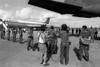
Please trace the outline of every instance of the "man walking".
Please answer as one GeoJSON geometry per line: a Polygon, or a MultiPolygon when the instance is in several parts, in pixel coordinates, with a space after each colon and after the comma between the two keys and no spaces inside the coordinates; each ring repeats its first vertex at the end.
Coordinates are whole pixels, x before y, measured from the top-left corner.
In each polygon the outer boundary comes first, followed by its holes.
{"type": "Polygon", "coordinates": [[[83,27],[82,25],[82,30],[79,37],[79,60],[81,61],[83,57],[86,61],[89,61],[89,45],[91,42],[91,32],[86,28],[88,27],[84,25],[83,27]]]}

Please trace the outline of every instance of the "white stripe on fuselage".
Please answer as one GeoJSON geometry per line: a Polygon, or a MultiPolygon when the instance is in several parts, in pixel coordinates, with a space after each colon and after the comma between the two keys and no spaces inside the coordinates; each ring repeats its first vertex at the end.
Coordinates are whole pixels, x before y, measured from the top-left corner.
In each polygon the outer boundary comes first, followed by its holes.
{"type": "Polygon", "coordinates": [[[36,22],[24,21],[17,21],[20,23],[26,23],[37,24],[44,24],[46,23],[40,22],[36,22]]]}
{"type": "Polygon", "coordinates": [[[33,24],[42,25],[46,23],[42,22],[36,22],[24,21],[18,20],[20,21],[5,21],[9,23],[11,22],[12,23],[27,23],[25,24],[29,23],[27,24],[33,24]]]}

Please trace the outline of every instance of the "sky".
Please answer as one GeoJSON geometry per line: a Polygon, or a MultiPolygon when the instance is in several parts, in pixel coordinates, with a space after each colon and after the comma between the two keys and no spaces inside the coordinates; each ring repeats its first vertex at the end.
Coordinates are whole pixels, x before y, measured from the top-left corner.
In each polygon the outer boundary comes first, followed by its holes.
{"type": "MultiPolygon", "coordinates": [[[[43,22],[45,21],[47,17],[55,17],[51,19],[50,24],[53,25],[57,26],[61,26],[61,24],[66,23],[68,26],[73,27],[81,27],[82,25],[86,25],[90,27],[91,26],[95,27],[99,27],[100,26],[99,21],[100,23],[100,19],[99,17],[93,18],[87,18],[73,17],[73,16],[68,14],[62,15],[58,13],[55,13],[55,12],[44,9],[34,6],[27,4],[29,0],[0,0],[0,18],[14,20],[19,20],[32,21],[36,21],[43,22]]],[[[96,9],[98,8],[100,4],[99,5],[100,0],[79,0],[81,1],[77,0],[72,1],[74,0],[68,0],[71,2],[69,3],[76,4],[77,4],[81,6],[84,6],[84,8],[93,10],[94,9],[90,9],[95,6],[95,10],[96,9]],[[95,3],[93,2],[95,1],[95,3]]],[[[64,0],[55,0],[57,1],[64,2],[64,0]]]]}

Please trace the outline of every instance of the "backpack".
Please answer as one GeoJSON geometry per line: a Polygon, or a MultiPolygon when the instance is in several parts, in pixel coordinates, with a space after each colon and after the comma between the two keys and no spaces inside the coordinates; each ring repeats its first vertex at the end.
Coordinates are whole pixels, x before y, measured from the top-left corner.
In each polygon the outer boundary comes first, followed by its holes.
{"type": "Polygon", "coordinates": [[[88,44],[87,45],[91,43],[91,38],[89,38],[90,36],[89,31],[87,30],[85,31],[84,31],[82,35],[83,35],[82,38],[83,40],[80,41],[84,44],[88,44]]]}
{"type": "Polygon", "coordinates": [[[88,45],[91,43],[91,39],[85,38],[84,37],[82,43],[88,45]]]}
{"type": "Polygon", "coordinates": [[[39,33],[38,42],[41,43],[45,43],[46,39],[46,34],[44,33],[39,33]]]}

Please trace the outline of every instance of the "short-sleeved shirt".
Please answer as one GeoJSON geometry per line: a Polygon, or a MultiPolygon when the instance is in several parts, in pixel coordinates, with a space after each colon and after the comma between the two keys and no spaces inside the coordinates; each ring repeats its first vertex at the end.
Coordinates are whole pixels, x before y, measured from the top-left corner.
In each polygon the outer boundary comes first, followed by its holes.
{"type": "Polygon", "coordinates": [[[33,30],[31,30],[28,32],[28,36],[33,36],[33,30]]]}
{"type": "Polygon", "coordinates": [[[51,37],[51,39],[55,39],[55,34],[56,36],[55,30],[52,29],[48,31],[48,35],[51,35],[50,39],[51,37]]]}
{"type": "Polygon", "coordinates": [[[91,32],[88,30],[82,30],[80,34],[81,37],[82,35],[82,38],[89,38],[87,37],[91,36],[91,32]]]}
{"type": "Polygon", "coordinates": [[[95,30],[93,29],[89,29],[92,35],[96,34],[95,33],[95,30]]]}
{"type": "Polygon", "coordinates": [[[63,45],[66,45],[69,39],[69,33],[68,33],[65,31],[60,31],[60,33],[61,43],[63,43],[63,45]]]}
{"type": "Polygon", "coordinates": [[[19,35],[23,35],[23,30],[19,30],[19,35]]]}

